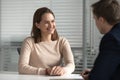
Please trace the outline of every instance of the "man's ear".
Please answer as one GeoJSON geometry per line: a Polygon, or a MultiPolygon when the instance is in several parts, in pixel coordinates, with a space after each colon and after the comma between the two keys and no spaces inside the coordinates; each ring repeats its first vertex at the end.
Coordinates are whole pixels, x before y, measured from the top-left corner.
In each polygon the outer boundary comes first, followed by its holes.
{"type": "Polygon", "coordinates": [[[99,17],[99,19],[101,23],[105,23],[106,21],[103,17],[99,17]]]}

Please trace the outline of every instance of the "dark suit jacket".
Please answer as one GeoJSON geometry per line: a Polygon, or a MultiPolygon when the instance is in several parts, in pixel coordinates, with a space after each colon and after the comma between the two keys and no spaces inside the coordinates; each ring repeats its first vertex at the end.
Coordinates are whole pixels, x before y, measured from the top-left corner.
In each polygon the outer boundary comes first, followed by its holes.
{"type": "Polygon", "coordinates": [[[89,80],[120,80],[120,23],[119,23],[115,25],[108,33],[104,35],[101,41],[99,49],[99,54],[95,61],[92,71],[91,71],[89,76],[89,80]]]}

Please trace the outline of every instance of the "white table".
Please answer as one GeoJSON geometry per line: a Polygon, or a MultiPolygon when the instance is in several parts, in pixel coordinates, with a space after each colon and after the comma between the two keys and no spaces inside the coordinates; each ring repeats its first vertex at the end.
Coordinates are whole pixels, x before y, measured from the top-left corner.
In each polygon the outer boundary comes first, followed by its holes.
{"type": "Polygon", "coordinates": [[[16,72],[0,72],[0,80],[83,80],[83,78],[79,75],[81,74],[72,74],[60,76],[51,76],[37,75],[21,75],[16,72]]]}

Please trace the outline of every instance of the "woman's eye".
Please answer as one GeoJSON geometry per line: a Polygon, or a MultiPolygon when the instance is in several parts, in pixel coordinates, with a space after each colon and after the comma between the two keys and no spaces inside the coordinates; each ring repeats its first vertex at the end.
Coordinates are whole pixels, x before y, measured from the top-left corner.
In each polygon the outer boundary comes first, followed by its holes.
{"type": "Polygon", "coordinates": [[[52,23],[56,21],[52,20],[52,23]]]}
{"type": "Polygon", "coordinates": [[[45,24],[48,24],[48,22],[45,22],[45,24]]]}

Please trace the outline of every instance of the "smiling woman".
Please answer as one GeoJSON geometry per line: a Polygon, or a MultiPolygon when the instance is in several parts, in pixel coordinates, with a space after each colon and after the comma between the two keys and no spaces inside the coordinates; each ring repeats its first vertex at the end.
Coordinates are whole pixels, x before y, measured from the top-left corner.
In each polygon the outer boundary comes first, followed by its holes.
{"type": "Polygon", "coordinates": [[[34,39],[35,43],[41,42],[39,41],[43,41],[41,40],[44,39],[47,35],[49,39],[47,40],[51,40],[49,41],[58,39],[58,34],[55,28],[56,28],[55,21],[55,17],[53,12],[49,9],[45,7],[41,8],[37,9],[37,10],[34,15],[33,22],[33,26],[32,30],[31,35],[35,40],[34,39]]]}
{"type": "Polygon", "coordinates": [[[31,33],[31,37],[27,37],[24,41],[22,45],[19,61],[19,73],[22,74],[30,74],[47,75],[56,75],[60,76],[66,74],[72,73],[74,71],[75,67],[74,62],[74,58],[71,49],[70,45],[67,39],[63,37],[58,36],[55,23],[55,17],[52,11],[49,9],[45,7],[44,7],[37,9],[35,13],[34,12],[33,23],[33,27],[31,33]],[[64,61],[65,65],[64,66],[60,65],[62,64],[62,60],[64,57],[64,61]]]}
{"type": "Polygon", "coordinates": [[[53,34],[55,29],[55,25],[56,27],[54,17],[53,15],[49,13],[45,13],[42,17],[42,21],[40,23],[36,23],[37,28],[39,28],[40,29],[42,34],[47,34],[45,35],[49,34],[53,34]]]}
{"type": "MultiPolygon", "coordinates": [[[[30,36],[30,33],[32,24],[32,20],[33,14],[36,9],[40,7],[47,7],[51,9],[55,14],[55,21],[56,25],[55,30],[57,27],[57,31],[61,37],[62,36],[63,36],[67,38],[69,42],[73,52],[75,59],[76,65],[76,69],[74,73],[79,73],[82,69],[83,65],[82,58],[83,44],[82,40],[83,41],[82,37],[83,37],[83,15],[83,1],[86,1],[84,0],[0,0],[0,71],[18,71],[18,60],[19,54],[18,56],[17,48],[20,48],[21,46],[21,42],[28,36],[30,36]]],[[[87,23],[88,25],[88,22],[87,23]]]]}

